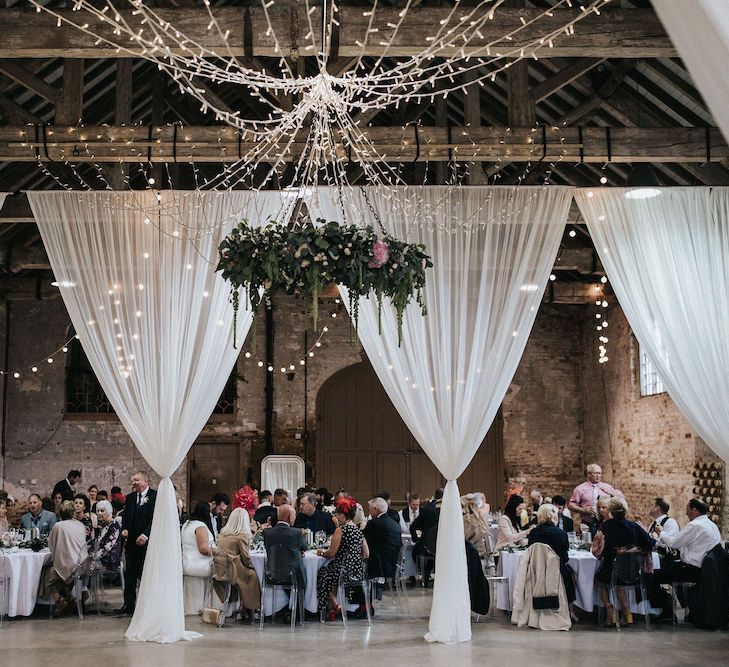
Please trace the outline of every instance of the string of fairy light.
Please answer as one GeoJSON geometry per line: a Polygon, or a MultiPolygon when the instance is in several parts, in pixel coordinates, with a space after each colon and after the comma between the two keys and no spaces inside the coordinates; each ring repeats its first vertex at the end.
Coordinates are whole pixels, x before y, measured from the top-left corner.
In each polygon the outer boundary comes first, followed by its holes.
{"type": "Polygon", "coordinates": [[[78,339],[78,335],[74,335],[65,342],[59,347],[50,353],[44,356],[37,361],[27,366],[13,368],[0,370],[0,376],[10,376],[15,379],[19,379],[24,376],[38,373],[42,367],[43,363],[49,364],[53,364],[56,356],[69,352],[69,347],[75,339],[78,339]]]}

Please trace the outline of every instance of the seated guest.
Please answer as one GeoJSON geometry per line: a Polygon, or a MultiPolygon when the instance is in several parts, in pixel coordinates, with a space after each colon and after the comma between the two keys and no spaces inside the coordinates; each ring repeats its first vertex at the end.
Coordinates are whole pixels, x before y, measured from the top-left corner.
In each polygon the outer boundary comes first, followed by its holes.
{"type": "Polygon", "coordinates": [[[68,607],[70,603],[72,581],[79,562],[83,561],[86,557],[86,528],[81,522],[74,518],[75,512],[74,501],[64,501],[61,505],[59,512],[59,521],[55,523],[49,535],[48,544],[52,559],[52,565],[47,571],[45,583],[47,593],[53,596],[56,616],[62,615],[68,607]]]}
{"type": "Polygon", "coordinates": [[[435,490],[433,497],[425,504],[432,509],[434,509],[442,504],[442,500],[444,492],[443,488],[440,487],[435,490]]]}
{"type": "MultiPolygon", "coordinates": [[[[281,551],[288,552],[285,560],[293,564],[295,574],[299,587],[303,590],[306,585],[306,575],[303,565],[303,554],[307,548],[306,540],[301,530],[292,527],[296,519],[296,512],[292,505],[285,504],[278,507],[276,525],[262,532],[267,558],[270,562],[277,562],[275,551],[281,551]]],[[[274,576],[287,576],[288,572],[273,572],[274,576]]]]}
{"type": "Polygon", "coordinates": [[[400,521],[399,513],[395,510],[391,508],[391,502],[392,502],[390,494],[386,491],[383,491],[377,494],[377,496],[383,498],[386,502],[388,506],[387,513],[388,518],[389,517],[399,525],[399,519],[400,521]]]}
{"type": "Polygon", "coordinates": [[[529,496],[529,505],[534,513],[536,513],[541,505],[544,503],[544,499],[541,493],[538,489],[531,489],[529,496]]]}
{"type": "Polygon", "coordinates": [[[437,530],[442,502],[442,489],[437,489],[436,495],[440,494],[439,498],[434,504],[428,503],[423,507],[421,507],[418,517],[410,523],[410,529],[411,538],[415,546],[412,553],[413,560],[417,563],[424,550],[424,544],[425,538],[431,530],[437,530]]]}
{"type": "Polygon", "coordinates": [[[74,518],[82,523],[86,527],[87,542],[93,541],[95,534],[95,530],[98,524],[96,515],[91,513],[91,505],[88,497],[83,494],[77,494],[74,499],[74,518]]]}
{"type": "Polygon", "coordinates": [[[43,509],[49,512],[55,516],[55,509],[53,501],[50,497],[42,497],[41,502],[42,509],[43,509]]]}
{"type": "Polygon", "coordinates": [[[81,472],[78,470],[71,470],[65,479],[61,480],[54,485],[51,495],[52,497],[57,493],[61,494],[63,500],[73,500],[76,494],[75,485],[81,481],[81,472]]]}
{"type": "Polygon", "coordinates": [[[98,488],[95,484],[90,486],[87,490],[87,494],[91,505],[91,511],[94,512],[96,511],[94,507],[98,499],[98,488]]]}
{"type": "Polygon", "coordinates": [[[324,512],[334,515],[336,512],[336,508],[334,502],[334,496],[329,491],[325,491],[322,496],[321,507],[320,509],[324,512]]]}
{"type": "MultiPolygon", "coordinates": [[[[537,511],[537,526],[528,534],[528,546],[537,543],[542,543],[551,547],[560,560],[560,570],[564,583],[568,601],[571,606],[576,597],[573,571],[568,564],[569,560],[569,543],[566,531],[558,527],[559,513],[556,507],[552,504],[542,504],[537,511]]],[[[571,613],[574,622],[576,618],[571,608],[571,613]]]]}
{"type": "Polygon", "coordinates": [[[490,552],[488,542],[489,532],[489,528],[488,524],[478,508],[475,497],[469,499],[468,496],[462,496],[461,501],[462,511],[463,515],[465,540],[475,546],[481,559],[486,558],[490,552]]]}
{"type": "Polygon", "coordinates": [[[214,538],[218,536],[223,524],[223,516],[225,512],[230,504],[230,497],[224,493],[221,492],[214,494],[209,504],[210,524],[214,538]]]}
{"type": "Polygon", "coordinates": [[[316,497],[314,493],[305,493],[299,499],[299,512],[296,517],[294,527],[302,529],[310,529],[313,535],[317,532],[322,531],[331,536],[335,530],[334,522],[331,515],[316,508],[316,497]]]}
{"type": "Polygon", "coordinates": [[[107,500],[99,500],[97,503],[97,518],[99,529],[99,535],[96,547],[96,554],[104,567],[110,570],[117,570],[121,561],[123,541],[120,536],[121,532],[120,525],[114,521],[112,504],[107,500]]]}
{"type": "Polygon", "coordinates": [[[244,509],[239,507],[232,511],[225,526],[221,530],[217,542],[218,550],[214,557],[213,573],[215,578],[214,587],[220,601],[224,601],[224,587],[217,582],[228,582],[235,586],[238,592],[238,596],[244,608],[253,610],[261,608],[261,593],[259,581],[249,556],[251,536],[250,514],[244,509]]]}
{"type": "Polygon", "coordinates": [[[181,529],[183,582],[184,614],[188,615],[201,613],[205,603],[206,586],[210,576],[214,550],[214,540],[210,523],[210,505],[205,502],[199,502],[181,529]]]}
{"type": "Polygon", "coordinates": [[[261,526],[271,526],[275,524],[277,519],[277,512],[276,508],[272,503],[273,499],[273,495],[269,490],[264,490],[259,493],[259,504],[254,514],[253,520],[261,526]]]}
{"type": "Polygon", "coordinates": [[[591,522],[587,527],[594,539],[597,534],[600,533],[604,522],[611,518],[609,507],[609,502],[610,498],[606,496],[602,496],[598,498],[596,506],[596,520],[591,522]]]}
{"type": "Polygon", "coordinates": [[[401,532],[405,534],[410,534],[410,525],[420,515],[420,498],[418,494],[409,494],[408,505],[404,509],[399,512],[399,521],[401,532]]]}
{"type": "Polygon", "coordinates": [[[277,508],[282,505],[289,504],[289,500],[288,493],[285,489],[278,488],[274,491],[273,500],[273,506],[277,508]]]}
{"type": "MultiPolygon", "coordinates": [[[[336,598],[336,593],[340,576],[342,570],[349,579],[362,579],[364,570],[363,565],[363,559],[367,559],[370,555],[368,544],[359,528],[353,523],[356,510],[356,501],[352,498],[342,498],[337,501],[336,512],[334,516],[337,526],[328,549],[324,550],[317,550],[317,555],[332,560],[318,571],[317,590],[319,610],[327,610],[327,619],[333,621],[341,610],[336,598]]],[[[340,605],[346,601],[340,600],[340,605]]]]}
{"type": "Polygon", "coordinates": [[[648,530],[649,534],[656,539],[660,536],[657,527],[660,526],[664,538],[673,538],[678,535],[680,528],[676,520],[668,516],[668,512],[670,508],[669,504],[665,502],[662,498],[656,498],[653,506],[649,512],[652,521],[648,530]]]}
{"type": "Polygon", "coordinates": [[[368,504],[370,519],[366,524],[363,532],[369,549],[368,569],[370,578],[380,577],[389,578],[394,576],[399,553],[402,546],[402,540],[399,525],[392,520],[387,514],[387,504],[385,500],[378,497],[370,500],[368,504]]]}
{"type": "Polygon", "coordinates": [[[690,582],[698,582],[702,563],[707,554],[722,540],[718,527],[707,517],[708,505],[695,497],[687,503],[686,512],[690,522],[677,534],[668,535],[661,525],[656,525],[655,531],[658,535],[657,545],[679,550],[680,560],[663,559],[659,570],[654,571],[651,592],[651,603],[653,607],[659,607],[663,609],[662,617],[672,618],[672,604],[670,596],[661,588],[661,584],[677,581],[690,582]]]}
{"type": "MultiPolygon", "coordinates": [[[[575,521],[580,521],[590,526],[597,521],[597,501],[600,496],[617,497],[624,497],[622,492],[602,480],[602,470],[600,466],[594,463],[588,465],[586,469],[587,475],[587,480],[575,488],[569,501],[568,508],[571,512],[575,512],[579,514],[573,517],[575,521]]],[[[593,536],[595,531],[591,528],[593,536]]]]}
{"type": "Polygon", "coordinates": [[[323,510],[323,503],[325,495],[331,495],[326,487],[320,487],[314,491],[317,501],[317,508],[323,510]]]}
{"type": "Polygon", "coordinates": [[[122,492],[120,486],[112,486],[110,493],[110,500],[112,501],[116,499],[120,501],[124,505],[126,501],[126,496],[122,492]]]}
{"type": "MultiPolygon", "coordinates": [[[[608,510],[611,516],[602,523],[600,531],[604,536],[604,546],[602,552],[602,566],[596,575],[596,579],[607,586],[611,583],[613,567],[616,555],[620,552],[637,550],[643,552],[648,552],[652,550],[655,542],[644,529],[634,522],[627,519],[628,505],[623,497],[612,497],[608,503],[608,510]]],[[[624,589],[618,589],[617,593],[623,613],[623,624],[633,624],[633,618],[624,589]]],[[[606,624],[615,624],[617,611],[611,606],[607,587],[602,587],[601,592],[604,605],[608,611],[606,624]]],[[[622,581],[618,580],[616,584],[620,585],[622,581]]]]}
{"type": "Polygon", "coordinates": [[[53,513],[59,518],[60,508],[64,500],[62,493],[58,492],[52,494],[53,508],[53,513]]]}
{"type": "Polygon", "coordinates": [[[508,500],[504,508],[504,512],[499,520],[496,547],[497,550],[510,546],[526,546],[527,542],[527,537],[535,525],[529,525],[529,520],[527,514],[527,506],[522,497],[518,495],[511,495],[508,500]]]}
{"type": "Polygon", "coordinates": [[[109,492],[105,490],[99,490],[97,494],[97,501],[102,500],[110,500],[109,496],[109,492]]]}
{"type": "Polygon", "coordinates": [[[0,535],[1,535],[9,531],[10,527],[7,517],[7,505],[6,500],[2,499],[0,502],[0,535]]]}
{"type": "Polygon", "coordinates": [[[29,512],[21,516],[20,524],[22,529],[29,530],[37,527],[40,535],[47,536],[56,522],[56,518],[54,514],[42,508],[42,500],[38,494],[31,494],[28,500],[28,506],[29,512]]]}
{"type": "Polygon", "coordinates": [[[572,532],[574,529],[574,521],[569,517],[564,515],[565,508],[567,503],[566,499],[560,495],[555,495],[552,499],[552,504],[558,509],[558,521],[557,526],[567,532],[572,532]]]}

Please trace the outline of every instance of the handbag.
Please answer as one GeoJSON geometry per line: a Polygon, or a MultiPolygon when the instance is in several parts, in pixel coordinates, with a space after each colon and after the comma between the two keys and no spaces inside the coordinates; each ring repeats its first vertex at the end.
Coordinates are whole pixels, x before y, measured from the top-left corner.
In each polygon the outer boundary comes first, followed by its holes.
{"type": "Polygon", "coordinates": [[[206,624],[215,625],[222,627],[225,621],[225,611],[223,610],[210,607],[204,607],[202,614],[202,623],[206,624]]]}

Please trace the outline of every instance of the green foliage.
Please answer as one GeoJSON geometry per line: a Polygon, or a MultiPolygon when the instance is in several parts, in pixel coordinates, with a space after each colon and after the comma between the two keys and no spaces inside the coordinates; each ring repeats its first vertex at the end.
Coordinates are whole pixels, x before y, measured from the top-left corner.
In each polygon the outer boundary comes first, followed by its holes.
{"type": "Polygon", "coordinates": [[[290,295],[300,295],[310,300],[315,329],[317,318],[317,299],[324,286],[329,283],[344,285],[349,290],[351,315],[356,327],[358,319],[357,298],[375,292],[380,313],[384,297],[390,298],[397,313],[399,342],[401,338],[402,313],[414,297],[425,315],[426,311],[422,296],[427,268],[432,267],[432,262],[423,245],[406,243],[388,235],[378,238],[372,228],[353,225],[342,226],[336,222],[320,220],[317,226],[309,222],[283,227],[274,223],[263,227],[251,227],[244,219],[220,245],[218,269],[231,284],[231,300],[236,314],[238,309],[239,289],[244,288],[254,312],[265,297],[279,289],[290,295]]]}

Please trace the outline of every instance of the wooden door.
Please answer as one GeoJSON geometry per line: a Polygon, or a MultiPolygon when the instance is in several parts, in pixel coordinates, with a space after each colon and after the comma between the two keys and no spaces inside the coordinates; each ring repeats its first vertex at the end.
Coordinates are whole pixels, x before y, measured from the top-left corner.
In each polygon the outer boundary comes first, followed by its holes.
{"type": "MultiPolygon", "coordinates": [[[[406,493],[412,491],[429,498],[437,487],[443,486],[445,480],[420,447],[393,406],[371,366],[367,362],[351,366],[334,375],[322,387],[317,398],[316,462],[316,484],[335,490],[342,486],[362,503],[380,491],[389,491],[396,506],[403,506],[406,493]]],[[[503,481],[503,461],[501,420],[500,414],[478,453],[459,481],[461,492],[483,491],[489,499],[497,500],[503,481]]]]}
{"type": "Polygon", "coordinates": [[[188,487],[189,491],[188,506],[191,510],[196,502],[210,500],[215,493],[222,492],[232,497],[235,492],[243,485],[244,477],[244,472],[241,465],[241,446],[238,440],[217,441],[201,440],[193,445],[188,456],[188,487]]]}

